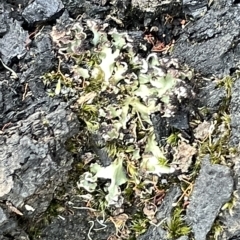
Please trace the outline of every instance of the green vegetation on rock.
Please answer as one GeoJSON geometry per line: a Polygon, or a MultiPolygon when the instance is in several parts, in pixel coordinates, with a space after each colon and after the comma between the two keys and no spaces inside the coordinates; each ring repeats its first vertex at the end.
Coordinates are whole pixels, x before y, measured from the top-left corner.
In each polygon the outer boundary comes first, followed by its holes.
{"type": "MultiPolygon", "coordinates": [[[[90,150],[92,145],[91,156],[81,166],[81,175],[78,180],[77,185],[81,192],[86,191],[92,195],[91,204],[103,212],[114,208],[121,208],[124,204],[129,206],[136,204],[143,208],[144,204],[152,199],[159,184],[162,174],[172,174],[175,170],[175,160],[180,161],[182,157],[176,155],[183,149],[187,149],[189,159],[198,152],[198,157],[193,166],[191,161],[180,168],[184,173],[191,167],[190,179],[192,186],[200,168],[201,157],[209,153],[213,163],[225,163],[226,157],[232,150],[228,148],[227,142],[230,132],[230,118],[227,112],[227,107],[231,92],[231,78],[225,78],[218,86],[225,86],[227,93],[227,99],[220,112],[213,122],[208,125],[209,130],[206,136],[193,145],[186,141],[179,132],[173,131],[166,140],[166,144],[170,146],[176,153],[172,159],[168,159],[166,146],[159,146],[151,119],[152,114],[158,113],[167,118],[175,114],[171,100],[173,96],[180,102],[187,94],[183,88],[179,90],[178,86],[185,79],[191,80],[193,76],[192,70],[179,68],[173,72],[169,66],[169,71],[165,72],[163,68],[167,62],[154,53],[149,54],[145,60],[134,52],[131,40],[126,33],[120,33],[115,29],[109,30],[107,24],[101,25],[89,20],[85,26],[80,22],[76,22],[60,36],[55,28],[52,32],[53,42],[60,47],[59,53],[66,59],[74,62],[66,75],[61,72],[61,60],[57,72],[48,73],[42,78],[48,89],[49,96],[60,97],[66,100],[73,100],[72,109],[84,123],[86,130],[82,143],[87,145],[90,150]],[[104,167],[99,156],[93,151],[94,146],[106,152],[112,161],[110,165],[104,167]],[[97,134],[101,137],[100,141],[93,138],[97,134]],[[99,180],[104,181],[100,189],[99,180]]],[[[184,201],[180,201],[172,214],[172,218],[166,223],[165,228],[169,233],[169,238],[173,239],[190,233],[190,227],[184,223],[182,210],[179,206],[184,201]]],[[[146,216],[137,212],[132,217],[129,227],[137,236],[145,231],[151,222],[146,216]]],[[[76,153],[75,141],[67,146],[72,153],[76,153]]],[[[199,121],[195,123],[194,128],[202,123],[199,121]]],[[[181,162],[176,162],[181,166],[181,162]]],[[[207,109],[203,110],[208,113],[207,109]]]]}

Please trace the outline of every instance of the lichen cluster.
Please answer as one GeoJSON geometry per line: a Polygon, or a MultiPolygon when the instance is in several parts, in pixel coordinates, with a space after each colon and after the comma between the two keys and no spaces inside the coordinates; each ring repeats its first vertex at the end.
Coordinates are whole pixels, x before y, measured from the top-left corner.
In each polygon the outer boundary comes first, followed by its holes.
{"type": "Polygon", "coordinates": [[[181,69],[176,60],[158,57],[154,52],[144,59],[133,51],[132,41],[126,33],[120,33],[115,29],[109,29],[107,24],[101,25],[94,21],[88,20],[85,25],[79,21],[74,23],[63,31],[58,31],[55,27],[52,32],[52,40],[58,48],[60,57],[58,71],[47,74],[42,79],[47,86],[47,90],[50,96],[60,97],[73,102],[72,108],[84,122],[90,138],[94,141],[94,146],[106,152],[111,161],[110,166],[103,166],[100,158],[94,152],[88,153],[88,157],[81,159],[89,169],[81,175],[77,185],[81,188],[92,194],[92,201],[94,197],[94,193],[99,190],[98,180],[104,178],[105,206],[119,208],[132,196],[141,203],[148,201],[153,195],[162,174],[169,174],[175,172],[175,166],[166,156],[166,149],[158,144],[151,118],[152,114],[160,114],[166,118],[173,116],[176,109],[176,102],[179,103],[188,97],[187,86],[183,80],[187,78],[191,81],[192,73],[189,69],[181,69]],[[69,71],[62,74],[61,65],[62,60],[71,62],[69,71]],[[93,137],[97,134],[100,140],[93,137]],[[175,104],[171,103],[174,99],[175,104]]]}

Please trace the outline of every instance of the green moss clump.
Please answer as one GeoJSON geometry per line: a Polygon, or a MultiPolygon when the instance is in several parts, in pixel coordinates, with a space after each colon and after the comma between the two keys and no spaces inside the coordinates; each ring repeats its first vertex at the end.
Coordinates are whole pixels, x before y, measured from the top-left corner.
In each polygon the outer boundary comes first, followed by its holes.
{"type": "Polygon", "coordinates": [[[169,219],[165,225],[165,226],[168,232],[168,238],[171,239],[176,239],[179,237],[187,235],[191,232],[191,229],[184,221],[183,209],[176,207],[174,211],[170,220],[169,219]]]}

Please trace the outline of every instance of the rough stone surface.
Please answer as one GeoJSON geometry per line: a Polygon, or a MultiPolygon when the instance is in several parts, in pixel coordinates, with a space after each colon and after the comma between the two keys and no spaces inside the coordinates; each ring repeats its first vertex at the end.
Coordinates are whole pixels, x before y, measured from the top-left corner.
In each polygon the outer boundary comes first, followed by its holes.
{"type": "Polygon", "coordinates": [[[11,19],[5,19],[5,22],[7,22],[7,28],[9,28],[9,29],[5,35],[1,38],[0,39],[0,49],[2,61],[6,64],[10,63],[11,61],[14,57],[18,57],[19,59],[26,54],[26,44],[28,39],[28,35],[27,31],[24,31],[18,21],[14,21],[11,19]]]}
{"type": "Polygon", "coordinates": [[[23,215],[25,223],[46,211],[54,195],[53,194],[57,186],[63,182],[67,177],[67,172],[71,169],[71,165],[73,160],[72,155],[65,150],[65,141],[79,131],[79,122],[75,115],[69,110],[67,104],[59,101],[58,99],[53,100],[46,93],[41,76],[45,73],[51,71],[54,65],[54,55],[48,29],[43,29],[33,41],[31,40],[27,48],[26,42],[28,34],[18,21],[12,19],[10,16],[9,6],[4,5],[5,9],[4,14],[6,22],[7,31],[1,40],[1,56],[5,64],[12,68],[12,71],[16,71],[19,79],[12,79],[12,73],[1,67],[0,78],[0,195],[0,208],[1,214],[0,235],[7,237],[2,239],[28,239],[27,234],[18,226],[17,215],[23,215]],[[36,210],[28,212],[25,207],[26,203],[36,210]],[[5,204],[8,202],[11,207],[5,204]],[[17,60],[18,64],[14,64],[17,60]],[[11,209],[15,209],[14,213],[11,209]]]}
{"type": "Polygon", "coordinates": [[[60,0],[50,0],[52,1],[44,0],[35,0],[25,8],[22,14],[26,21],[30,24],[32,24],[41,21],[47,21],[52,20],[54,15],[58,14],[62,9],[63,11],[64,6],[60,0]]]}
{"type": "Polygon", "coordinates": [[[207,11],[208,1],[206,0],[202,0],[198,1],[194,0],[183,0],[183,12],[190,15],[195,19],[202,16],[207,11]]]}
{"type": "Polygon", "coordinates": [[[88,214],[86,210],[77,210],[79,211],[75,211],[74,215],[66,216],[61,216],[64,218],[57,218],[53,221],[51,225],[45,229],[44,230],[41,236],[41,240],[50,240],[48,239],[61,240],[63,239],[68,240],[73,240],[77,239],[81,240],[88,239],[88,232],[91,239],[93,239],[105,240],[109,237],[110,233],[110,232],[115,233],[114,225],[109,222],[107,224],[106,222],[107,226],[106,228],[101,230],[101,234],[100,232],[93,229],[104,228],[100,224],[99,225],[95,219],[96,218],[91,218],[89,212],[88,214]],[[94,221],[94,226],[90,233],[89,232],[90,228],[94,221]],[[80,224],[75,224],[77,223],[82,223],[80,224]]]}
{"type": "Polygon", "coordinates": [[[20,122],[15,126],[4,133],[8,135],[8,137],[2,136],[3,148],[1,159],[1,179],[5,179],[4,184],[1,184],[1,197],[9,193],[9,198],[16,206],[20,206],[25,198],[34,194],[36,190],[52,176],[56,173],[60,174],[61,171],[68,171],[70,160],[67,167],[65,162],[68,155],[64,150],[63,146],[68,137],[78,131],[78,125],[75,116],[61,108],[61,106],[53,112],[48,114],[38,111],[25,120],[20,122]],[[13,182],[13,172],[20,174],[21,179],[16,179],[13,182]],[[11,193],[8,192],[12,189],[11,193]],[[50,124],[47,127],[46,124],[50,124]]]}
{"type": "Polygon", "coordinates": [[[64,7],[67,9],[71,17],[75,18],[82,14],[87,14],[89,18],[90,17],[94,17],[96,19],[103,19],[110,10],[109,6],[107,6],[101,5],[100,1],[96,1],[92,0],[88,1],[84,0],[63,0],[64,7]]]}
{"type": "Polygon", "coordinates": [[[233,146],[238,146],[238,145],[240,141],[240,111],[239,107],[240,95],[240,79],[237,79],[233,84],[232,92],[232,96],[230,105],[231,121],[231,126],[232,130],[231,139],[230,141],[233,146]]]}
{"type": "MultiPolygon", "coordinates": [[[[223,239],[227,239],[231,240],[236,239],[240,239],[240,228],[239,230],[240,222],[240,202],[236,201],[235,205],[234,205],[232,210],[225,210],[221,216],[220,217],[221,222],[224,224],[226,230],[223,232],[221,238],[223,239]]],[[[240,196],[240,168],[239,155],[238,155],[232,159],[235,165],[234,166],[235,178],[234,195],[235,197],[240,196]]]]}
{"type": "Polygon", "coordinates": [[[164,200],[158,209],[158,212],[156,214],[156,218],[160,221],[161,221],[165,218],[169,218],[173,209],[173,206],[176,202],[178,198],[181,194],[181,191],[179,187],[175,186],[173,186],[169,191],[165,197],[164,200]]]}
{"type": "Polygon", "coordinates": [[[199,100],[200,101],[199,106],[206,107],[210,114],[216,113],[223,102],[224,98],[226,98],[226,92],[224,88],[224,87],[217,86],[217,83],[215,82],[208,82],[206,86],[202,87],[197,97],[199,100]]]}
{"type": "Polygon", "coordinates": [[[0,209],[0,225],[3,225],[7,219],[7,217],[1,208],[0,209]]]}
{"type": "Polygon", "coordinates": [[[233,179],[231,170],[228,167],[216,164],[212,165],[209,162],[209,156],[205,156],[201,168],[200,173],[195,183],[193,191],[190,199],[190,203],[187,209],[186,218],[187,221],[191,226],[195,236],[195,239],[202,240],[207,240],[207,234],[210,230],[214,221],[218,214],[223,204],[229,201],[233,190],[233,179]]]}
{"type": "MultiPolygon", "coordinates": [[[[136,8],[142,11],[151,12],[156,12],[158,8],[164,5],[172,3],[174,3],[170,0],[152,0],[148,1],[140,0],[132,0],[132,7],[135,8],[136,8]]],[[[178,0],[176,1],[173,2],[175,3],[180,3],[180,1],[178,0]]]]}
{"type": "Polygon", "coordinates": [[[240,50],[238,42],[235,40],[239,38],[240,32],[239,26],[240,20],[238,4],[237,6],[233,2],[231,6],[227,6],[218,9],[219,1],[214,1],[213,6],[204,16],[197,21],[188,25],[184,28],[183,33],[175,46],[173,55],[183,62],[193,67],[198,71],[206,75],[217,74],[215,75],[221,76],[229,74],[231,70],[237,67],[240,54],[240,50]]]}

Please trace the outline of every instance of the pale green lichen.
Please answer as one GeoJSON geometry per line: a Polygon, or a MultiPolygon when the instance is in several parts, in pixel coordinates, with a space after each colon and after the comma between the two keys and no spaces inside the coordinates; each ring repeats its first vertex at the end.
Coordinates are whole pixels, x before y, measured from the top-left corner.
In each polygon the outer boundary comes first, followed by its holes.
{"type": "MultiPolygon", "coordinates": [[[[70,70],[70,76],[62,74],[59,67],[58,72],[45,75],[44,80],[50,90],[51,96],[62,97],[67,99],[76,98],[72,108],[85,123],[90,136],[94,133],[99,133],[104,143],[101,150],[106,151],[113,161],[109,166],[103,168],[97,158],[88,163],[88,171],[81,174],[78,184],[79,189],[84,189],[94,195],[93,199],[97,198],[97,194],[101,191],[101,203],[104,203],[105,208],[110,206],[121,207],[123,198],[127,198],[130,193],[138,197],[141,202],[153,196],[157,181],[152,181],[152,174],[159,178],[163,174],[170,174],[175,171],[166,155],[164,147],[158,145],[150,115],[157,113],[164,114],[164,118],[174,114],[171,98],[174,93],[179,101],[187,94],[175,89],[178,84],[183,82],[181,78],[192,78],[192,72],[188,69],[182,71],[174,72],[174,76],[169,72],[165,72],[162,67],[166,63],[153,52],[144,60],[133,51],[132,41],[126,33],[120,33],[115,29],[108,31],[107,24],[101,25],[93,21],[88,21],[84,28],[81,23],[74,23],[72,28],[67,30],[62,39],[57,37],[56,31],[52,34],[54,42],[60,46],[60,53],[67,59],[72,59],[75,63],[70,70]],[[103,190],[98,188],[98,179],[105,179],[103,190]],[[86,30],[90,30],[94,36],[91,40],[87,39],[86,30]],[[105,201],[103,198],[105,193],[105,201]]],[[[132,227],[138,229],[138,233],[142,233],[149,222],[136,218],[132,227]],[[141,222],[145,225],[140,227],[141,222]]],[[[174,61],[169,63],[169,70],[175,63],[174,61]]],[[[176,144],[176,136],[172,141],[176,144]]],[[[91,204],[97,204],[93,200],[91,204]]]]}
{"type": "MultiPolygon", "coordinates": [[[[140,160],[140,163],[135,162],[137,168],[146,176],[150,173],[155,174],[159,176],[164,173],[171,173],[175,170],[163,162],[167,163],[164,153],[156,143],[150,115],[161,110],[163,103],[169,103],[169,93],[176,83],[177,79],[163,72],[160,66],[161,64],[156,54],[151,54],[145,59],[141,60],[133,51],[130,40],[126,33],[118,33],[116,29],[106,32],[107,25],[99,26],[95,21],[87,21],[87,28],[93,32],[92,42],[93,46],[90,50],[84,50],[82,46],[87,37],[81,24],[74,24],[73,31],[74,40],[68,42],[68,46],[64,46],[66,50],[65,56],[74,58],[77,64],[72,67],[71,71],[75,79],[81,79],[83,86],[78,93],[79,97],[76,107],[79,108],[79,117],[83,119],[91,132],[96,131],[100,131],[104,140],[108,146],[115,146],[107,143],[118,141],[118,147],[107,150],[114,159],[113,165],[117,161],[120,154],[120,146],[126,146],[122,152],[123,156],[122,160],[126,166],[130,165],[132,161],[140,160]],[[128,139],[125,133],[127,131],[128,139]],[[82,48],[82,52],[78,51],[82,48]],[[142,156],[139,152],[143,152],[142,156]]],[[[82,174],[79,186],[91,191],[97,187],[96,183],[98,178],[103,178],[98,175],[104,168],[99,167],[98,172],[82,174]]],[[[127,180],[122,182],[115,181],[113,176],[104,176],[111,181],[106,198],[109,203],[118,195],[118,187],[127,180]]],[[[62,81],[58,80],[54,93],[60,94],[61,90],[60,85],[62,81]]],[[[143,177],[138,176],[139,180],[143,177]]]]}

